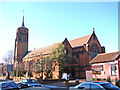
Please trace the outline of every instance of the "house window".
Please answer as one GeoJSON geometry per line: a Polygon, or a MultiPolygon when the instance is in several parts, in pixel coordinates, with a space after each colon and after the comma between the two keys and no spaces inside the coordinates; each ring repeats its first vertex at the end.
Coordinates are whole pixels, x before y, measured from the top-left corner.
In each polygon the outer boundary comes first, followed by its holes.
{"type": "Polygon", "coordinates": [[[116,64],[111,64],[111,75],[117,75],[117,69],[116,64]]]}

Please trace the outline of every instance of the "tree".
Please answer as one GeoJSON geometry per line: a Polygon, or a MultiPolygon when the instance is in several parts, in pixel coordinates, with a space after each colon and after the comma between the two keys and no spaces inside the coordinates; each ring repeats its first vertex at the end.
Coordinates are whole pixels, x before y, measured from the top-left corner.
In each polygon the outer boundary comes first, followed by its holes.
{"type": "Polygon", "coordinates": [[[19,62],[18,61],[17,66],[14,71],[14,76],[19,76],[17,77],[21,76],[20,77],[24,75],[26,72],[25,68],[23,67],[25,66],[23,62],[19,62]]]}
{"type": "Polygon", "coordinates": [[[52,66],[52,59],[51,61],[50,56],[46,56],[48,57],[42,58],[42,62],[41,65],[43,69],[44,74],[46,77],[47,78],[53,78],[51,76],[52,72],[51,74],[52,66]]]}
{"type": "Polygon", "coordinates": [[[56,48],[53,49],[51,54],[46,57],[45,55],[45,58],[43,54],[40,55],[41,57],[40,61],[39,58],[37,62],[37,67],[38,67],[36,72],[40,73],[38,72],[40,72],[43,77],[43,73],[46,77],[47,78],[51,78],[53,70],[54,70],[56,65],[59,65],[59,69],[60,73],[64,72],[64,68],[67,67],[67,66],[69,62],[72,58],[66,54],[66,50],[63,44],[59,44],[56,48]],[[52,62],[55,62],[55,64],[53,67],[52,62]]]}
{"type": "Polygon", "coordinates": [[[67,67],[69,62],[71,61],[72,57],[68,55],[67,56],[66,50],[63,44],[59,44],[55,49],[54,48],[50,56],[50,61],[55,62],[55,64],[52,69],[51,72],[53,71],[56,65],[59,65],[59,69],[61,75],[63,71],[64,73],[65,68],[67,67]]]}
{"type": "Polygon", "coordinates": [[[13,50],[9,50],[5,55],[3,58],[3,61],[7,64],[13,64],[13,50]]]}
{"type": "Polygon", "coordinates": [[[51,60],[50,60],[49,56],[45,57],[41,54],[41,59],[39,60],[38,58],[37,63],[37,69],[36,73],[41,73],[41,77],[46,76],[46,78],[48,78],[48,74],[51,70],[52,66],[51,60]]]}

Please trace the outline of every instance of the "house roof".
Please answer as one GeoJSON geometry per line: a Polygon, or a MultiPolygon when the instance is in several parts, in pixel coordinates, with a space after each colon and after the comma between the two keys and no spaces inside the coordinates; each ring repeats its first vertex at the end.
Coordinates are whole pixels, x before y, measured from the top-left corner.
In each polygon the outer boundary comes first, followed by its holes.
{"type": "MultiPolygon", "coordinates": [[[[52,52],[53,48],[57,47],[58,45],[59,44],[63,42],[58,42],[60,43],[56,43],[52,45],[41,48],[34,50],[27,54],[23,59],[29,58],[43,54],[47,54],[52,52]]],[[[88,35],[88,36],[83,37],[72,40],[69,41],[70,45],[71,43],[72,48],[76,47],[81,46],[87,43],[91,36],[92,35],[88,35]]]]}
{"type": "Polygon", "coordinates": [[[91,36],[92,35],[88,35],[88,36],[81,37],[73,40],[70,40],[69,42],[73,48],[76,47],[81,46],[85,44],[87,44],[87,43],[89,40],[91,36]]]}
{"type": "Polygon", "coordinates": [[[105,53],[99,54],[88,63],[96,63],[107,62],[115,60],[116,57],[120,52],[114,52],[110,53],[105,53]]]}

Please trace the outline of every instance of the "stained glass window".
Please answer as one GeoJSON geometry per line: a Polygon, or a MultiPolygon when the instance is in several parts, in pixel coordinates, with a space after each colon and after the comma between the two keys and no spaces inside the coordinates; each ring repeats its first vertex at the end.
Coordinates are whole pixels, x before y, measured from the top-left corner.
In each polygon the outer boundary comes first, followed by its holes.
{"type": "Polygon", "coordinates": [[[99,55],[99,53],[98,49],[96,45],[92,45],[90,48],[90,49],[91,61],[98,53],[99,55]]]}

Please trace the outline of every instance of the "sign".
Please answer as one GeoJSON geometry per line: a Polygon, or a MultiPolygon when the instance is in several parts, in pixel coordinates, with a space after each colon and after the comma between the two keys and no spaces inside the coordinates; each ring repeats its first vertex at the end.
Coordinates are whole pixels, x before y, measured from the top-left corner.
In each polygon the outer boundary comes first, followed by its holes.
{"type": "Polygon", "coordinates": [[[13,71],[13,65],[11,65],[7,64],[7,73],[9,71],[13,71]]]}
{"type": "Polygon", "coordinates": [[[103,65],[95,65],[97,66],[92,66],[92,70],[95,71],[103,71],[103,65]]]}
{"type": "Polygon", "coordinates": [[[62,75],[62,79],[68,80],[67,79],[67,73],[63,73],[62,75]]]}
{"type": "Polygon", "coordinates": [[[93,81],[92,70],[88,70],[90,71],[86,71],[86,80],[89,81],[93,81]]]}

